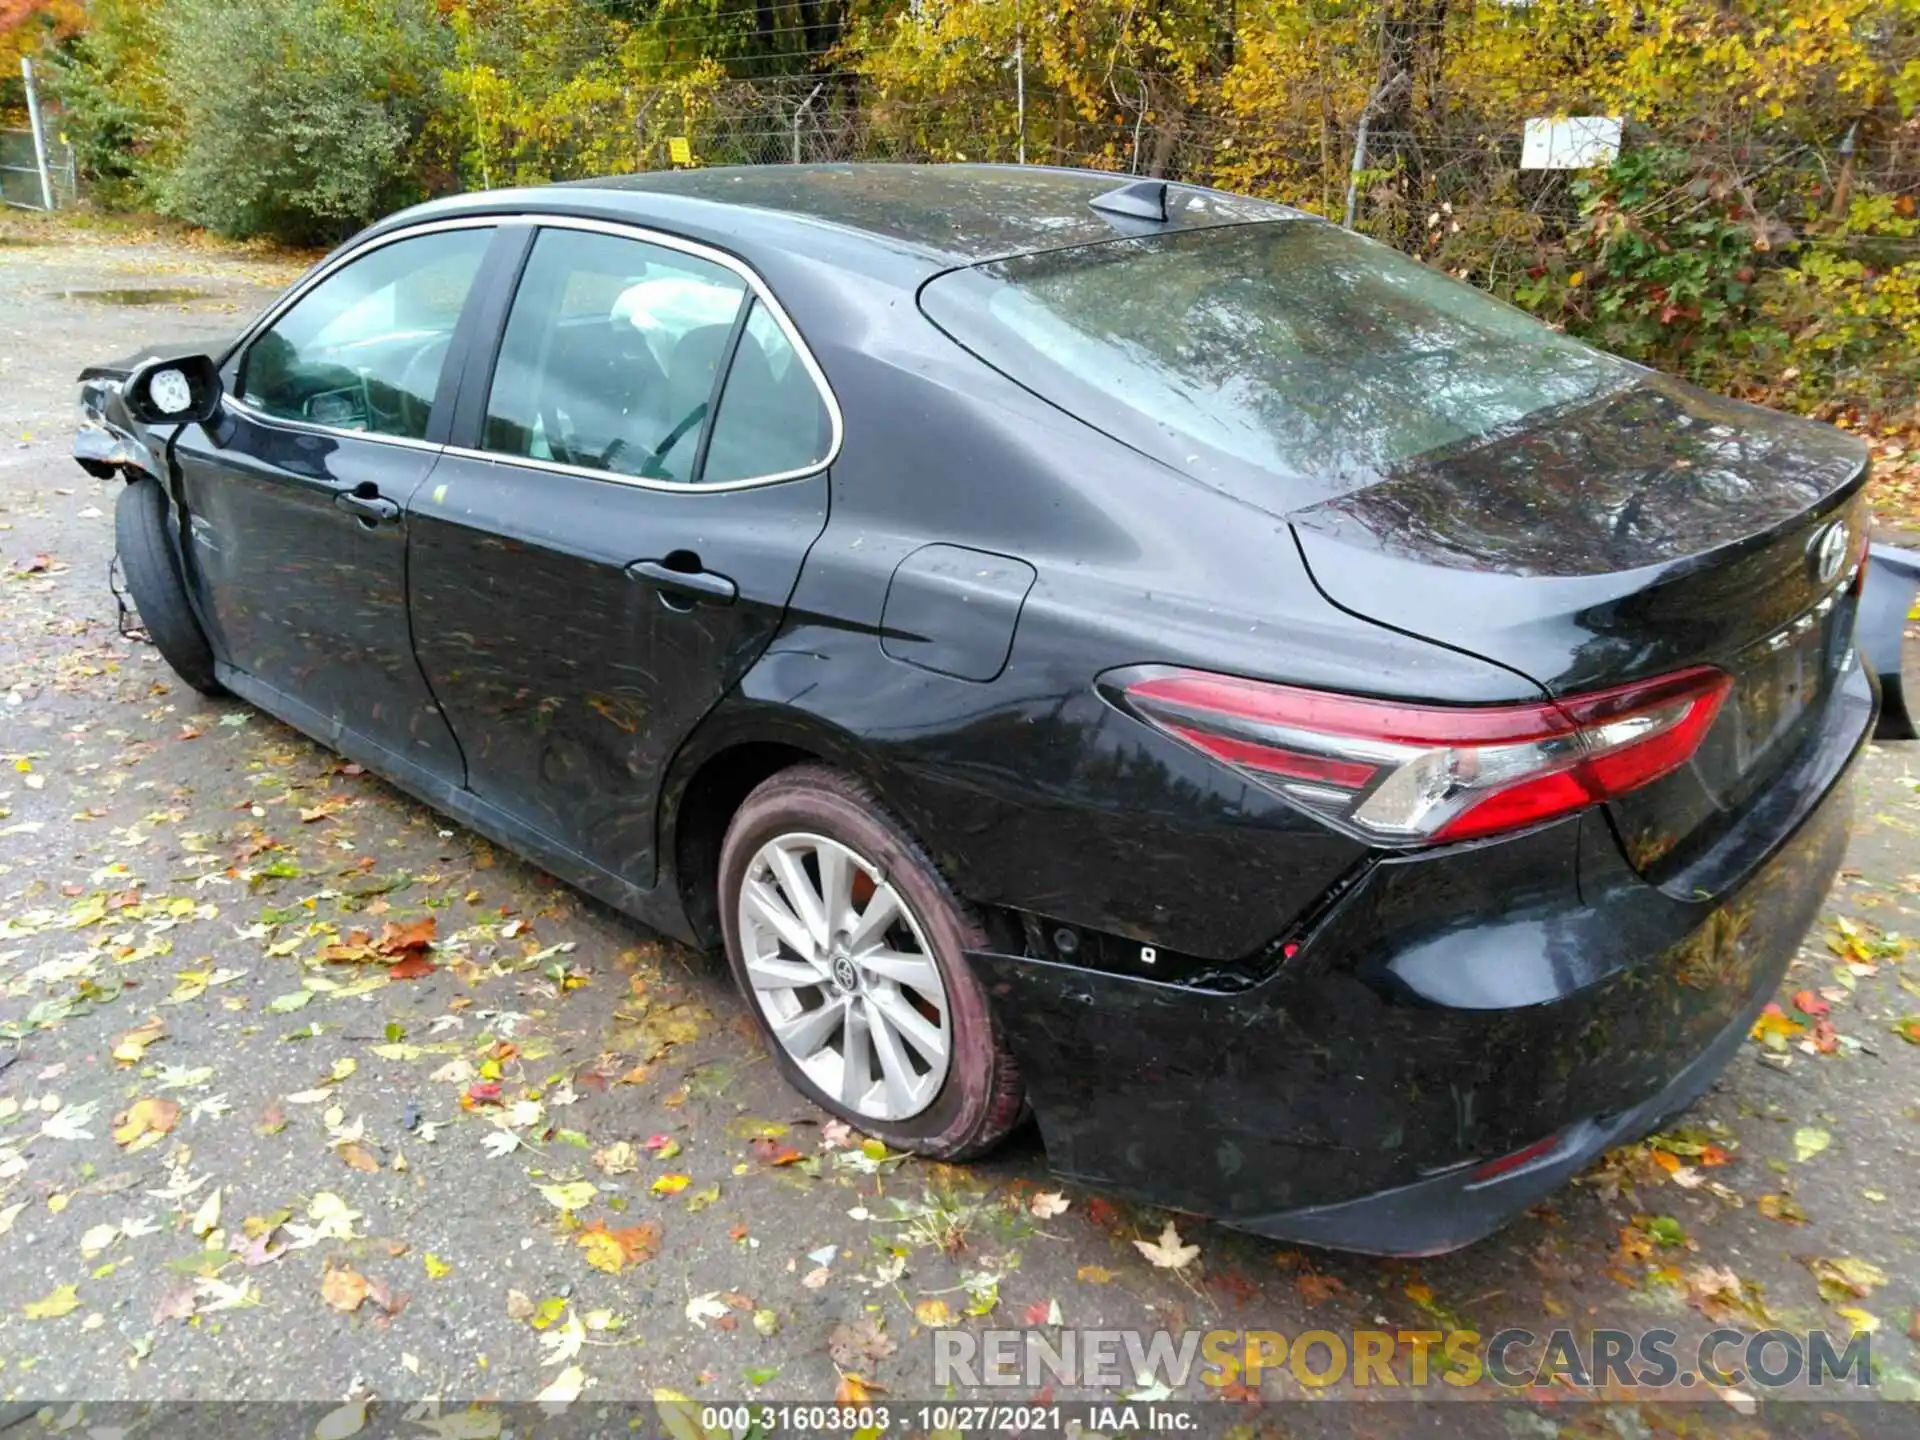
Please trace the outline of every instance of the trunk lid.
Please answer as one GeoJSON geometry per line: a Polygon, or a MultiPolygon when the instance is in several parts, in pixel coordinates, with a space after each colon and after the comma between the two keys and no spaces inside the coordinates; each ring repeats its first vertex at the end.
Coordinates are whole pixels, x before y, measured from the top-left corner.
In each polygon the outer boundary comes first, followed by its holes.
{"type": "Polygon", "coordinates": [[[1834,428],[1714,397],[1675,381],[1650,375],[1632,385],[1462,445],[1399,461],[1375,483],[1290,514],[1305,562],[1328,599],[1354,614],[1503,664],[1561,696],[1705,663],[1728,671],[1736,684],[1701,748],[1687,767],[1609,806],[1631,860],[1651,880],[1671,879],[1711,846],[1816,731],[1851,660],[1856,598],[1851,584],[1866,534],[1864,446],[1834,428]]]}

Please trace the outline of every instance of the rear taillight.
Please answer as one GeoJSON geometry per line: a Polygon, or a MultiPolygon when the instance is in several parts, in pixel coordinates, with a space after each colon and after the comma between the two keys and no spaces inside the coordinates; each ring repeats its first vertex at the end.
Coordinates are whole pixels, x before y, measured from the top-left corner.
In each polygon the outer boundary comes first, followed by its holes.
{"type": "Polygon", "coordinates": [[[1105,689],[1140,719],[1368,840],[1402,844],[1438,843],[1477,837],[1533,825],[1634,790],[1684,765],[1700,744],[1733,683],[1724,672],[1704,667],[1547,703],[1486,707],[1417,705],[1361,698],[1196,671],[1145,667],[1106,676],[1105,689]]]}

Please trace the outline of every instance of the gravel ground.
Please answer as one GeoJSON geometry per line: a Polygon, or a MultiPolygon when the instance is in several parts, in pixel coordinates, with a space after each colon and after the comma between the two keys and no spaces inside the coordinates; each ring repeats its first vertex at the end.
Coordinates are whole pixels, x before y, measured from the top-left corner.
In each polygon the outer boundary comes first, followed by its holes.
{"type": "MultiPolygon", "coordinates": [[[[885,1154],[809,1109],[772,1072],[715,960],[660,941],[239,703],[202,700],[118,628],[107,577],[116,482],[94,482],[68,459],[76,370],[153,338],[211,339],[237,329],[297,267],[176,240],[0,221],[0,1035],[0,1402],[303,1400],[351,1420],[421,1400],[509,1401],[585,1391],[581,1405],[675,1392],[705,1400],[937,1400],[933,1332],[949,1328],[1394,1331],[1671,1327],[1687,1347],[1713,1324],[1872,1333],[1875,1394],[1920,1396],[1915,1142],[1920,1133],[1920,1049],[1895,1028],[1920,1009],[1920,960],[1909,956],[1920,878],[1920,770],[1905,747],[1877,747],[1860,767],[1861,819],[1847,869],[1782,992],[1780,1034],[1745,1046],[1717,1087],[1662,1141],[1625,1149],[1494,1238],[1447,1257],[1398,1263],[1292,1249],[1053,1184],[1031,1133],[989,1164],[950,1168],[885,1154]],[[1139,1249],[1172,1219],[1197,1256],[1167,1269],[1139,1249]]],[[[1501,1406],[1332,1403],[1404,1399],[1408,1390],[1310,1385],[1285,1365],[1229,1385],[1208,1419],[1266,1433],[1597,1435],[1913,1432],[1911,1408],[1748,1398],[1754,1385],[1647,1393],[1550,1381],[1501,1406]]],[[[1060,1402],[1144,1392],[1125,1379],[1042,1389],[1060,1402]]],[[[1424,1392],[1453,1402],[1497,1393],[1487,1380],[1424,1392]]],[[[1033,1400],[1026,1386],[971,1397],[1033,1400]]],[[[1221,1397],[1196,1378],[1179,1394],[1221,1397]]]]}

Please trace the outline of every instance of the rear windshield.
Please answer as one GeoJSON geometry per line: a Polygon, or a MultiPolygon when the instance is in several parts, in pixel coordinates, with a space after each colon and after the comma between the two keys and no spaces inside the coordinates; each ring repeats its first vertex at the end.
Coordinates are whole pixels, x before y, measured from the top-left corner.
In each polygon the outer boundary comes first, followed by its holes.
{"type": "Polygon", "coordinates": [[[1511,429],[1540,412],[1577,403],[1633,383],[1634,367],[1570,339],[1439,271],[1328,223],[1287,220],[1107,242],[1025,256],[940,276],[922,291],[925,313],[959,342],[1041,397],[1183,471],[1241,490],[1235,479],[1275,474],[1305,482],[1283,496],[1247,495],[1262,502],[1308,503],[1370,483],[1403,461],[1511,429]]]}

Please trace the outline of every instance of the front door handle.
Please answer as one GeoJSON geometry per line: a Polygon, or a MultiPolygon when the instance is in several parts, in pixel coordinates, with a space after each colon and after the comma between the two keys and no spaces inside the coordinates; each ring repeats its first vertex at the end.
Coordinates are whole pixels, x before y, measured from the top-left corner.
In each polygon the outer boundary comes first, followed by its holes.
{"type": "Polygon", "coordinates": [[[698,601],[718,605],[731,605],[738,597],[738,586],[730,578],[698,568],[697,556],[689,566],[678,554],[667,558],[681,563],[655,560],[636,561],[627,567],[627,575],[659,589],[664,601],[675,608],[686,608],[675,604],[675,599],[687,602],[698,601]]]}
{"type": "Polygon", "coordinates": [[[396,519],[402,511],[398,503],[380,496],[370,484],[364,484],[354,490],[341,493],[335,497],[335,506],[354,515],[367,524],[396,519]]]}

